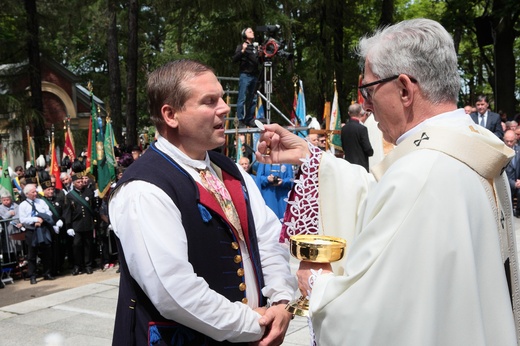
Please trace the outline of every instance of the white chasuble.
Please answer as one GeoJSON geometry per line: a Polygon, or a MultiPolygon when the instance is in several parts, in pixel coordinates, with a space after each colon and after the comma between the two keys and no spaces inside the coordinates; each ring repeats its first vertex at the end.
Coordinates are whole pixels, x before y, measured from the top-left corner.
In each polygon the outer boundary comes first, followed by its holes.
{"type": "Polygon", "coordinates": [[[411,131],[371,174],[362,172],[361,168],[323,153],[319,169],[320,222],[323,233],[347,238],[348,252],[333,275],[318,276],[310,300],[311,318],[319,345],[473,345],[517,345],[517,329],[503,263],[508,258],[512,265],[513,302],[517,310],[519,300],[516,249],[511,221],[510,197],[502,170],[512,156],[512,152],[490,132],[473,123],[460,109],[433,118],[411,131]]]}

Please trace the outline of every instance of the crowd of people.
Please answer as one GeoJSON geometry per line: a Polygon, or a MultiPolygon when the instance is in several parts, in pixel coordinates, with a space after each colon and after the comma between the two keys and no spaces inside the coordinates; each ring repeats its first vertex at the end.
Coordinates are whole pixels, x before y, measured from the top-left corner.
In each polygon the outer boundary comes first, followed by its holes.
{"type": "MultiPolygon", "coordinates": [[[[11,180],[13,194],[4,187],[0,188],[0,196],[2,200],[0,207],[1,229],[0,240],[3,265],[12,267],[32,284],[37,284],[39,278],[46,280],[53,280],[58,276],[69,274],[75,276],[81,274],[92,274],[95,269],[108,270],[117,266],[117,251],[108,215],[108,193],[104,199],[99,197],[95,181],[91,175],[86,173],[84,163],[87,159],[83,156],[71,163],[66,156],[62,162],[62,171],[58,178],[49,172],[49,168],[42,155],[36,161],[35,166],[28,164],[26,170],[21,166],[16,166],[11,180]],[[61,183],[62,189],[56,187],[57,178],[61,183]]],[[[121,178],[123,171],[143,153],[140,147],[133,147],[124,151],[116,150],[118,162],[117,173],[114,183],[121,178]]],[[[0,287],[5,286],[0,281],[0,287]]]]}

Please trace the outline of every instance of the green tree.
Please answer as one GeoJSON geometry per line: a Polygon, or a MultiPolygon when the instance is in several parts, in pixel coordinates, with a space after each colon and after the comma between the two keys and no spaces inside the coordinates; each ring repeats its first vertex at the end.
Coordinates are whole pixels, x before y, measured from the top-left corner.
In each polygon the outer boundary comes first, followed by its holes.
{"type": "Polygon", "coordinates": [[[109,92],[108,96],[113,127],[115,129],[116,139],[117,143],[122,143],[122,102],[122,92],[121,73],[120,71],[118,43],[117,16],[118,2],[115,0],[107,0],[108,13],[107,48],[107,59],[109,79],[109,92]]]}

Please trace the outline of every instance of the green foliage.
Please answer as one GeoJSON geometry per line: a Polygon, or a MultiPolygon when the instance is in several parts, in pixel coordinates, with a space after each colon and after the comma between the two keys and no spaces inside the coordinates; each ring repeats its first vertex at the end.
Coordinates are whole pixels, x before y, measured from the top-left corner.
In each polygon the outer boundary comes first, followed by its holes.
{"type": "MultiPolygon", "coordinates": [[[[304,83],[308,112],[321,119],[324,101],[331,101],[334,88],[333,80],[336,74],[343,108],[357,96],[357,86],[360,70],[354,50],[360,37],[371,33],[377,27],[383,11],[383,0],[268,0],[264,1],[248,0],[232,2],[221,0],[141,0],[139,13],[138,128],[150,125],[144,88],[147,73],[168,61],[181,58],[191,58],[201,60],[214,68],[219,76],[238,77],[238,65],[231,63],[231,57],[241,40],[239,33],[244,28],[277,23],[282,27],[277,39],[286,41],[286,49],[296,54],[292,61],[277,59],[273,69],[273,103],[286,114],[290,115],[294,95],[293,76],[298,76],[304,83]]],[[[107,29],[107,0],[80,1],[76,0],[39,0],[37,4],[40,17],[40,45],[43,55],[48,56],[65,65],[81,78],[80,84],[85,86],[89,80],[93,81],[95,94],[108,104],[107,29]]],[[[461,101],[472,104],[474,94],[482,92],[491,93],[496,63],[492,47],[478,48],[474,19],[484,14],[491,14],[492,2],[481,0],[393,0],[393,21],[421,17],[437,19],[453,34],[458,52],[462,82],[461,101]]],[[[23,1],[8,0],[0,9],[0,64],[25,60],[26,29],[23,1]]],[[[128,1],[115,0],[118,6],[117,20],[119,31],[119,56],[123,89],[126,85],[126,65],[128,26],[128,1]]],[[[516,35],[519,29],[518,16],[520,5],[517,0],[500,0],[503,5],[492,15],[515,20],[516,35]]],[[[517,38],[514,45],[516,61],[516,76],[520,74],[520,44],[517,38]]],[[[236,89],[238,85],[227,81],[225,88],[236,89]]],[[[267,37],[257,32],[257,39],[261,44],[267,37]]],[[[519,97],[520,83],[517,77],[515,96],[519,97]]]]}

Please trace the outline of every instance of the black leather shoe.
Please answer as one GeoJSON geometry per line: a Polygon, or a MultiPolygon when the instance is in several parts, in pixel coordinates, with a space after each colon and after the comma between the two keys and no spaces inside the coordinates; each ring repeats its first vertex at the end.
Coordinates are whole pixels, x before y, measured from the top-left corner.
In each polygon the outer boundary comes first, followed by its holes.
{"type": "Polygon", "coordinates": [[[73,276],[75,276],[81,273],[80,272],[80,271],[78,267],[74,267],[72,273],[73,276]]]}
{"type": "Polygon", "coordinates": [[[53,275],[47,274],[43,276],[44,280],[55,280],[55,277],[51,276],[53,275]]]}
{"type": "Polygon", "coordinates": [[[86,269],[86,274],[92,274],[93,272],[92,268],[88,267],[86,269]]]}
{"type": "Polygon", "coordinates": [[[36,278],[32,276],[31,278],[30,276],[30,284],[32,285],[33,284],[37,284],[36,278]]]}

